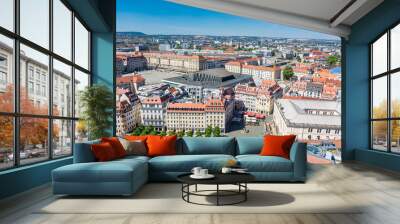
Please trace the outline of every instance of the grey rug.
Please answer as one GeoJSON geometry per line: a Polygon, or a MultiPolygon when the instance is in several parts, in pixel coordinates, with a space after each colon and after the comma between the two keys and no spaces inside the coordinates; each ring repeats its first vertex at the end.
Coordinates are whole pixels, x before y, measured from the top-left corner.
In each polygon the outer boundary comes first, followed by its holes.
{"type": "MultiPolygon", "coordinates": [[[[249,184],[248,200],[238,205],[226,206],[206,206],[190,204],[182,200],[181,195],[181,185],[176,183],[151,183],[146,185],[132,197],[72,197],[70,196],[58,197],[53,201],[42,206],[36,213],[64,214],[94,214],[105,213],[109,214],[142,213],[361,213],[357,204],[347,202],[341,198],[322,187],[315,184],[284,184],[280,183],[264,184],[249,184]]],[[[197,197],[195,196],[190,199],[196,202],[212,204],[215,203],[215,197],[197,197]]],[[[198,190],[203,190],[215,188],[214,186],[200,186],[198,190]]],[[[222,199],[226,203],[238,199],[234,197],[231,197],[222,199]]],[[[233,187],[225,187],[226,190],[233,187]]]]}

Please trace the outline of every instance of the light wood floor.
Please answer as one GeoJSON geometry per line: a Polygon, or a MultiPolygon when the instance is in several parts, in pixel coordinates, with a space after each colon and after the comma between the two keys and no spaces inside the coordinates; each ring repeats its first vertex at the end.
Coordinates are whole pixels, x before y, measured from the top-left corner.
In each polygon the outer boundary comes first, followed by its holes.
{"type": "MultiPolygon", "coordinates": [[[[223,223],[236,224],[241,223],[245,224],[276,223],[302,223],[306,224],[321,223],[359,223],[400,224],[400,174],[390,172],[356,163],[336,165],[310,165],[308,182],[316,183],[335,193],[350,203],[353,201],[362,202],[367,205],[363,208],[361,213],[353,214],[150,214],[34,214],[35,208],[54,200],[49,186],[43,186],[31,191],[0,202],[0,223],[7,223],[48,224],[53,223],[116,224],[205,224],[216,224],[223,223]]],[[[323,203],[316,200],[315,203],[323,203]]]]}

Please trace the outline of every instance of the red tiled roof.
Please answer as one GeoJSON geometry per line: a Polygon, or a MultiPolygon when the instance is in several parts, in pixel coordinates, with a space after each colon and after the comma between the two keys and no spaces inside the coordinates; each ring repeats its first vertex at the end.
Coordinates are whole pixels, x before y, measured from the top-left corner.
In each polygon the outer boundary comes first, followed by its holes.
{"type": "Polygon", "coordinates": [[[274,86],[277,85],[277,82],[273,80],[262,80],[261,85],[263,87],[269,88],[274,86]]]}
{"type": "Polygon", "coordinates": [[[116,92],[117,96],[118,95],[124,94],[129,92],[129,90],[127,89],[125,89],[117,87],[116,92]]]}
{"type": "Polygon", "coordinates": [[[141,102],[144,104],[160,104],[165,101],[165,99],[158,96],[153,96],[155,97],[150,97],[146,98],[141,102]]]}
{"type": "Polygon", "coordinates": [[[169,103],[167,107],[167,111],[180,112],[185,112],[185,113],[189,112],[200,113],[204,112],[205,108],[205,105],[201,103],[169,103]]]}
{"type": "Polygon", "coordinates": [[[240,62],[236,61],[231,61],[225,64],[226,65],[235,66],[239,66],[242,64],[240,62]]]}
{"type": "Polygon", "coordinates": [[[117,84],[124,83],[143,83],[145,82],[145,78],[141,75],[132,73],[132,74],[125,75],[120,77],[117,77],[117,84]]]}

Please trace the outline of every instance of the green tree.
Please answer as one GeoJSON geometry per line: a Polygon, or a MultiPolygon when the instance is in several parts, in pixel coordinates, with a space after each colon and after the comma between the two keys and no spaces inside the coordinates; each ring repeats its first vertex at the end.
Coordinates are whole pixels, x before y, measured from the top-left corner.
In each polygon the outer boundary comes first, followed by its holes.
{"type": "Polygon", "coordinates": [[[156,130],[154,129],[152,130],[151,130],[149,134],[152,135],[157,135],[160,133],[156,130]]]}
{"type": "Polygon", "coordinates": [[[160,136],[166,136],[167,135],[166,131],[161,131],[160,134],[160,136]]]}
{"type": "Polygon", "coordinates": [[[149,134],[150,133],[146,131],[148,130],[144,129],[143,130],[140,134],[140,136],[144,136],[149,134]]]}
{"type": "Polygon", "coordinates": [[[339,57],[336,55],[331,55],[327,57],[327,63],[330,68],[335,67],[337,64],[339,60],[339,57]]]}
{"type": "Polygon", "coordinates": [[[189,137],[193,137],[193,133],[194,135],[193,130],[190,130],[185,134],[189,137]]]}
{"type": "Polygon", "coordinates": [[[106,136],[110,136],[110,131],[109,131],[112,126],[112,120],[114,103],[114,97],[111,91],[107,86],[99,84],[94,85],[86,88],[80,93],[80,105],[79,105],[82,109],[82,113],[81,118],[86,121],[87,126],[89,131],[89,139],[97,139],[106,136]]]}
{"type": "Polygon", "coordinates": [[[196,130],[195,135],[197,137],[202,137],[202,132],[200,130],[196,130]]]}
{"type": "Polygon", "coordinates": [[[220,137],[221,135],[221,130],[217,125],[215,128],[214,126],[213,132],[213,136],[216,137],[220,137]]]}
{"type": "Polygon", "coordinates": [[[140,124],[137,128],[141,133],[145,127],[144,126],[140,124]]]}
{"type": "Polygon", "coordinates": [[[179,137],[184,137],[185,135],[185,130],[184,129],[180,131],[177,133],[178,138],[179,137]]]}
{"type": "Polygon", "coordinates": [[[210,126],[208,126],[205,131],[205,137],[211,137],[212,133],[212,127],[210,126]]]}
{"type": "Polygon", "coordinates": [[[133,132],[132,135],[137,136],[139,136],[141,134],[142,130],[141,129],[137,127],[133,132]]]}
{"type": "Polygon", "coordinates": [[[176,131],[175,130],[171,130],[169,131],[168,132],[168,136],[171,136],[176,135],[176,131]]]}
{"type": "Polygon", "coordinates": [[[290,66],[286,66],[282,72],[284,80],[290,80],[294,75],[293,68],[290,66]]]}

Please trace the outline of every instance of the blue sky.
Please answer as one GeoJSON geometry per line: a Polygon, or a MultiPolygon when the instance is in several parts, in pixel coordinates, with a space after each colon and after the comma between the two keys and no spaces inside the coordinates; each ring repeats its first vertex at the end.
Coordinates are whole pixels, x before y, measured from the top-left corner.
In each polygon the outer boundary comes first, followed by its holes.
{"type": "Polygon", "coordinates": [[[338,39],[337,37],[282,25],[274,24],[252,19],[191,7],[160,0],[117,0],[117,31],[137,31],[149,34],[176,34],[199,35],[213,35],[228,36],[232,35],[245,36],[285,37],[325,39],[338,39]]]}

